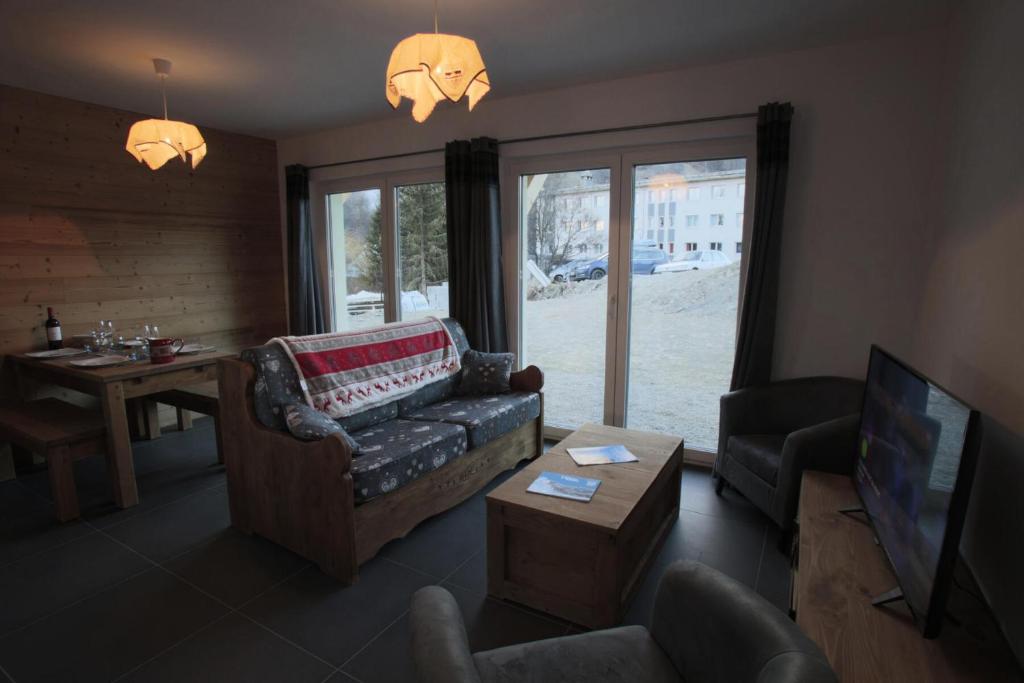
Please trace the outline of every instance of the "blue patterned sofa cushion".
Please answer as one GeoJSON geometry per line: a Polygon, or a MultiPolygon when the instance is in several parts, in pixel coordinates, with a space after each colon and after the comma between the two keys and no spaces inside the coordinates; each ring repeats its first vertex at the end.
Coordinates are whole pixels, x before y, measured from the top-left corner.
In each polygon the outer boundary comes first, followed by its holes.
{"type": "Polygon", "coordinates": [[[451,399],[415,410],[404,416],[410,420],[429,422],[443,422],[462,426],[466,429],[470,449],[479,447],[517,428],[527,422],[538,417],[540,413],[540,395],[532,392],[514,392],[502,395],[461,397],[451,399]]]}
{"type": "Polygon", "coordinates": [[[283,431],[287,429],[283,407],[290,404],[304,404],[306,401],[299,385],[299,378],[288,356],[279,344],[267,344],[262,346],[244,350],[240,353],[242,359],[251,363],[256,369],[254,392],[254,409],[258,420],[265,426],[283,431]]]}
{"type": "Polygon", "coordinates": [[[398,417],[398,402],[394,401],[387,404],[377,406],[349,416],[340,418],[336,421],[350,434],[354,432],[398,417]]]}
{"type": "Polygon", "coordinates": [[[395,419],[375,425],[351,435],[360,445],[359,453],[353,458],[351,468],[355,501],[360,503],[396,489],[464,454],[467,449],[466,430],[460,425],[395,419]]]}
{"type": "Polygon", "coordinates": [[[288,404],[283,409],[288,430],[294,437],[307,441],[321,440],[334,433],[338,433],[354,455],[358,452],[359,444],[333,419],[327,415],[305,404],[288,404]]]}

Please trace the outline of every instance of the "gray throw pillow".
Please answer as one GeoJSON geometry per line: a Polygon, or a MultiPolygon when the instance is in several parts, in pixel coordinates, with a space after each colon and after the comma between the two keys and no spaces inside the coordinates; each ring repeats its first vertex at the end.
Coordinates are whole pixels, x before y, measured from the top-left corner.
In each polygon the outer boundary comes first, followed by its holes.
{"type": "Polygon", "coordinates": [[[335,421],[325,414],[318,411],[307,405],[301,404],[289,404],[284,407],[285,420],[289,432],[297,438],[307,441],[320,440],[338,432],[354,454],[358,452],[359,444],[335,421]]]}
{"type": "Polygon", "coordinates": [[[512,353],[485,353],[472,350],[467,350],[462,358],[462,373],[458,393],[462,395],[486,395],[507,393],[511,390],[510,379],[514,358],[512,353]]]}

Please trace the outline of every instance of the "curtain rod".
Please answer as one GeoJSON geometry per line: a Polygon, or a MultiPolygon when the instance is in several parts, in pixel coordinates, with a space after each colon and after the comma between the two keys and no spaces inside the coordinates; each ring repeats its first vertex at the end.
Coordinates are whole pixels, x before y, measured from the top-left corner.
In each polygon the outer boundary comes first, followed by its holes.
{"type": "MultiPolygon", "coordinates": [[[[599,134],[606,134],[675,126],[705,123],[757,117],[757,112],[751,112],[662,122],[569,132],[517,138],[497,141],[499,145],[504,145],[583,136],[599,134]]],[[[343,161],[307,166],[309,170],[408,157],[428,154],[441,153],[446,150],[442,147],[431,149],[343,161]]]]}

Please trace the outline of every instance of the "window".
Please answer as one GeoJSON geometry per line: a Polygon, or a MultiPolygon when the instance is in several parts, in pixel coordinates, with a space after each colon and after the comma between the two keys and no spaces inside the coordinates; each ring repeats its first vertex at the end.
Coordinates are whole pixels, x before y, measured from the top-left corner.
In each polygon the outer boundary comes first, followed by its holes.
{"type": "Polygon", "coordinates": [[[686,227],[697,227],[698,225],[699,215],[686,215],[686,227]]]}
{"type": "Polygon", "coordinates": [[[671,243],[675,241],[676,237],[676,233],[675,229],[670,228],[668,231],[668,241],[671,243]]]}
{"type": "Polygon", "coordinates": [[[669,192],[669,202],[673,202],[673,206],[676,199],[676,190],[674,189],[670,189],[669,192]]]}
{"type": "Polygon", "coordinates": [[[721,199],[725,198],[726,192],[725,186],[721,185],[714,185],[711,189],[713,199],[721,199]]]}
{"type": "Polygon", "coordinates": [[[719,252],[722,248],[722,243],[720,242],[709,242],[709,247],[707,247],[711,250],[719,250],[719,252]]]}
{"type": "Polygon", "coordinates": [[[715,213],[709,215],[709,225],[713,227],[719,227],[724,226],[724,214],[719,213],[715,213]]]}
{"type": "Polygon", "coordinates": [[[674,216],[676,213],[677,209],[677,205],[675,201],[670,201],[668,210],[670,215],[670,216],[674,216]]]}
{"type": "Polygon", "coordinates": [[[665,215],[665,210],[666,206],[663,202],[658,204],[658,216],[660,217],[664,217],[665,215]]]}
{"type": "Polygon", "coordinates": [[[649,203],[651,204],[648,204],[648,217],[652,219],[655,215],[655,206],[653,203],[649,203]]]}
{"type": "Polygon", "coordinates": [[[445,198],[445,184],[436,182],[399,186],[395,188],[396,216],[399,252],[400,319],[411,320],[429,316],[448,317],[448,266],[445,198]]]}
{"type": "Polygon", "coordinates": [[[359,329],[384,324],[386,313],[384,263],[385,251],[382,247],[382,210],[380,189],[368,189],[349,192],[330,193],[326,197],[326,215],[334,330],[341,331],[359,329]]]}
{"type": "Polygon", "coordinates": [[[700,200],[700,187],[692,187],[687,189],[687,199],[690,201],[695,201],[700,200]]]}
{"type": "Polygon", "coordinates": [[[664,240],[665,235],[665,231],[661,229],[660,228],[657,232],[657,241],[661,244],[664,240]]]}
{"type": "Polygon", "coordinates": [[[735,253],[737,254],[741,254],[742,252],[742,242],[736,242],[735,245],[735,253]]]}
{"type": "Polygon", "coordinates": [[[744,218],[744,213],[741,212],[736,214],[736,226],[742,230],[744,218]]]}
{"type": "Polygon", "coordinates": [[[690,252],[696,251],[697,249],[697,243],[695,242],[686,242],[685,245],[685,251],[690,252]]]}
{"type": "Polygon", "coordinates": [[[737,197],[741,199],[745,197],[745,183],[740,183],[736,186],[737,188],[737,197]]]}
{"type": "Polygon", "coordinates": [[[648,231],[647,229],[647,239],[649,240],[653,240],[654,238],[654,231],[653,229],[649,229],[648,231]]]}

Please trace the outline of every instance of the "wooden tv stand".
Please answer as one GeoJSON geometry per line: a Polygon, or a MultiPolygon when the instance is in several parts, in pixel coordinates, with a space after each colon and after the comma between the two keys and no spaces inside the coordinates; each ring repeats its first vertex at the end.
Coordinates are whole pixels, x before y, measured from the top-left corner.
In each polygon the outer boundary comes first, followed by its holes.
{"type": "Polygon", "coordinates": [[[956,616],[961,626],[947,620],[938,639],[930,640],[923,638],[902,601],[874,608],[871,599],[895,587],[897,582],[881,548],[875,542],[870,526],[837,510],[859,504],[852,478],[808,470],[803,476],[798,515],[798,538],[794,557],[792,603],[798,625],[822,649],[841,681],[848,683],[890,681],[1017,681],[1021,676],[987,611],[977,600],[955,589],[947,613],[956,616]]]}

